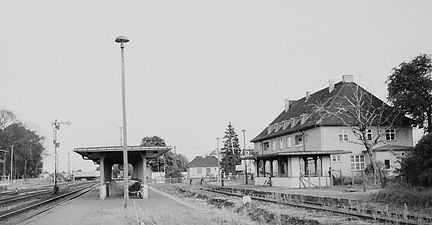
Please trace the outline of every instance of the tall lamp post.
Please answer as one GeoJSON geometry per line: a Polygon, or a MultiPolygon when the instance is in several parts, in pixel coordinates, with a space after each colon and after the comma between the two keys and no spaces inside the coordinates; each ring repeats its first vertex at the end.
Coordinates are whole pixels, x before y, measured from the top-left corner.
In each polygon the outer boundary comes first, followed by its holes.
{"type": "MultiPolygon", "coordinates": [[[[54,151],[54,155],[55,159],[54,160],[55,164],[54,177],[54,193],[55,195],[58,191],[57,180],[57,148],[61,145],[59,144],[61,143],[57,142],[57,132],[60,128],[61,123],[62,124],[69,125],[72,123],[69,121],[65,122],[61,122],[56,119],[52,124],[53,126],[54,137],[53,139],[54,151]]],[[[13,147],[12,149],[12,154],[13,152],[13,147]]]]}
{"type": "Polygon", "coordinates": [[[217,160],[218,164],[217,164],[218,166],[218,181],[221,181],[221,175],[220,160],[220,155],[219,142],[220,138],[218,137],[216,138],[217,142],[217,158],[218,162],[217,160]]]}
{"type": "MultiPolygon", "coordinates": [[[[245,166],[245,179],[246,185],[248,184],[248,180],[247,167],[247,163],[246,159],[244,160],[245,166]]],[[[240,131],[243,133],[244,147],[243,151],[243,155],[246,156],[245,140],[245,134],[246,130],[244,129],[240,131]]]]}
{"type": "Polygon", "coordinates": [[[118,36],[115,40],[116,43],[120,43],[121,55],[122,80],[122,104],[123,126],[123,169],[124,175],[123,173],[124,181],[124,206],[125,210],[127,208],[128,194],[128,164],[127,143],[127,134],[126,113],[126,99],[125,94],[126,96],[125,85],[125,76],[124,55],[124,43],[130,42],[128,38],[124,36],[118,36]]]}

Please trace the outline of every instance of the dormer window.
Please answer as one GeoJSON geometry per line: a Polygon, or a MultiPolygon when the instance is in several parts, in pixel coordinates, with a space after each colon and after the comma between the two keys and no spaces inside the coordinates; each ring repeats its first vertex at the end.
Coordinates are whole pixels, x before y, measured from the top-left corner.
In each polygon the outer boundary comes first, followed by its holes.
{"type": "Polygon", "coordinates": [[[285,122],[284,120],[284,124],[283,129],[286,129],[290,124],[290,120],[286,120],[285,122]]]}
{"type": "Polygon", "coordinates": [[[302,114],[300,117],[300,124],[302,125],[303,124],[309,119],[310,115],[311,114],[302,114]]]}
{"type": "Polygon", "coordinates": [[[291,118],[291,127],[293,127],[298,123],[299,119],[297,118],[291,118]]]}
{"type": "Polygon", "coordinates": [[[280,124],[276,123],[274,124],[275,128],[275,132],[277,132],[278,131],[280,126],[278,125],[280,124]]]}
{"type": "Polygon", "coordinates": [[[272,124],[271,126],[270,124],[268,127],[268,134],[270,134],[272,132],[273,128],[272,124]]]}

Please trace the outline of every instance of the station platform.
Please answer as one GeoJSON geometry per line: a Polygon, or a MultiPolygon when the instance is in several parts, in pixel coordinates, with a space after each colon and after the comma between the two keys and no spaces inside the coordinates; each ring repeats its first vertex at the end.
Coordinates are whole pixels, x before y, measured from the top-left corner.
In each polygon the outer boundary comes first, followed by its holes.
{"type": "Polygon", "coordinates": [[[149,197],[145,199],[131,197],[128,202],[128,206],[126,210],[123,209],[124,203],[123,196],[115,196],[100,200],[98,188],[76,199],[48,211],[30,219],[18,224],[39,225],[61,224],[68,225],[81,225],[110,224],[114,225],[123,224],[153,224],[157,221],[163,221],[163,224],[196,224],[196,221],[206,217],[211,212],[204,209],[200,209],[189,203],[160,191],[149,187],[149,197]]]}

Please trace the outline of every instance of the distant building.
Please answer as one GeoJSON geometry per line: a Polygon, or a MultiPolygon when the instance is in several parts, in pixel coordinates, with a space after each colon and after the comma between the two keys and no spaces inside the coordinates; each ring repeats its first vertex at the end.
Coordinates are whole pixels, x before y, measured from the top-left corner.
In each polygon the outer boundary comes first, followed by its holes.
{"type": "Polygon", "coordinates": [[[74,180],[95,180],[100,178],[100,171],[82,171],[80,172],[74,172],[73,175],[74,180]]]}
{"type": "Polygon", "coordinates": [[[214,177],[218,177],[217,176],[219,173],[218,160],[215,156],[196,156],[188,165],[188,177],[191,178],[214,177]]]}

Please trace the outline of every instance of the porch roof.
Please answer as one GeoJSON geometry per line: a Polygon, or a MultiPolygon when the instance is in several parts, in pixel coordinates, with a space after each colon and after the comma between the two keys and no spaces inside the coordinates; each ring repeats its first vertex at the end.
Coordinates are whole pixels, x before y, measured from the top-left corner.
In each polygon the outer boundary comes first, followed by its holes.
{"type": "Polygon", "coordinates": [[[321,156],[325,155],[342,154],[347,154],[351,153],[351,151],[339,150],[312,150],[310,151],[296,151],[280,152],[270,153],[243,157],[242,160],[251,159],[270,158],[274,158],[280,156],[304,156],[317,155],[321,156]]]}
{"type": "Polygon", "coordinates": [[[388,151],[409,151],[413,149],[413,147],[411,146],[393,145],[391,144],[387,144],[376,148],[373,148],[373,151],[377,152],[388,151]]]}

